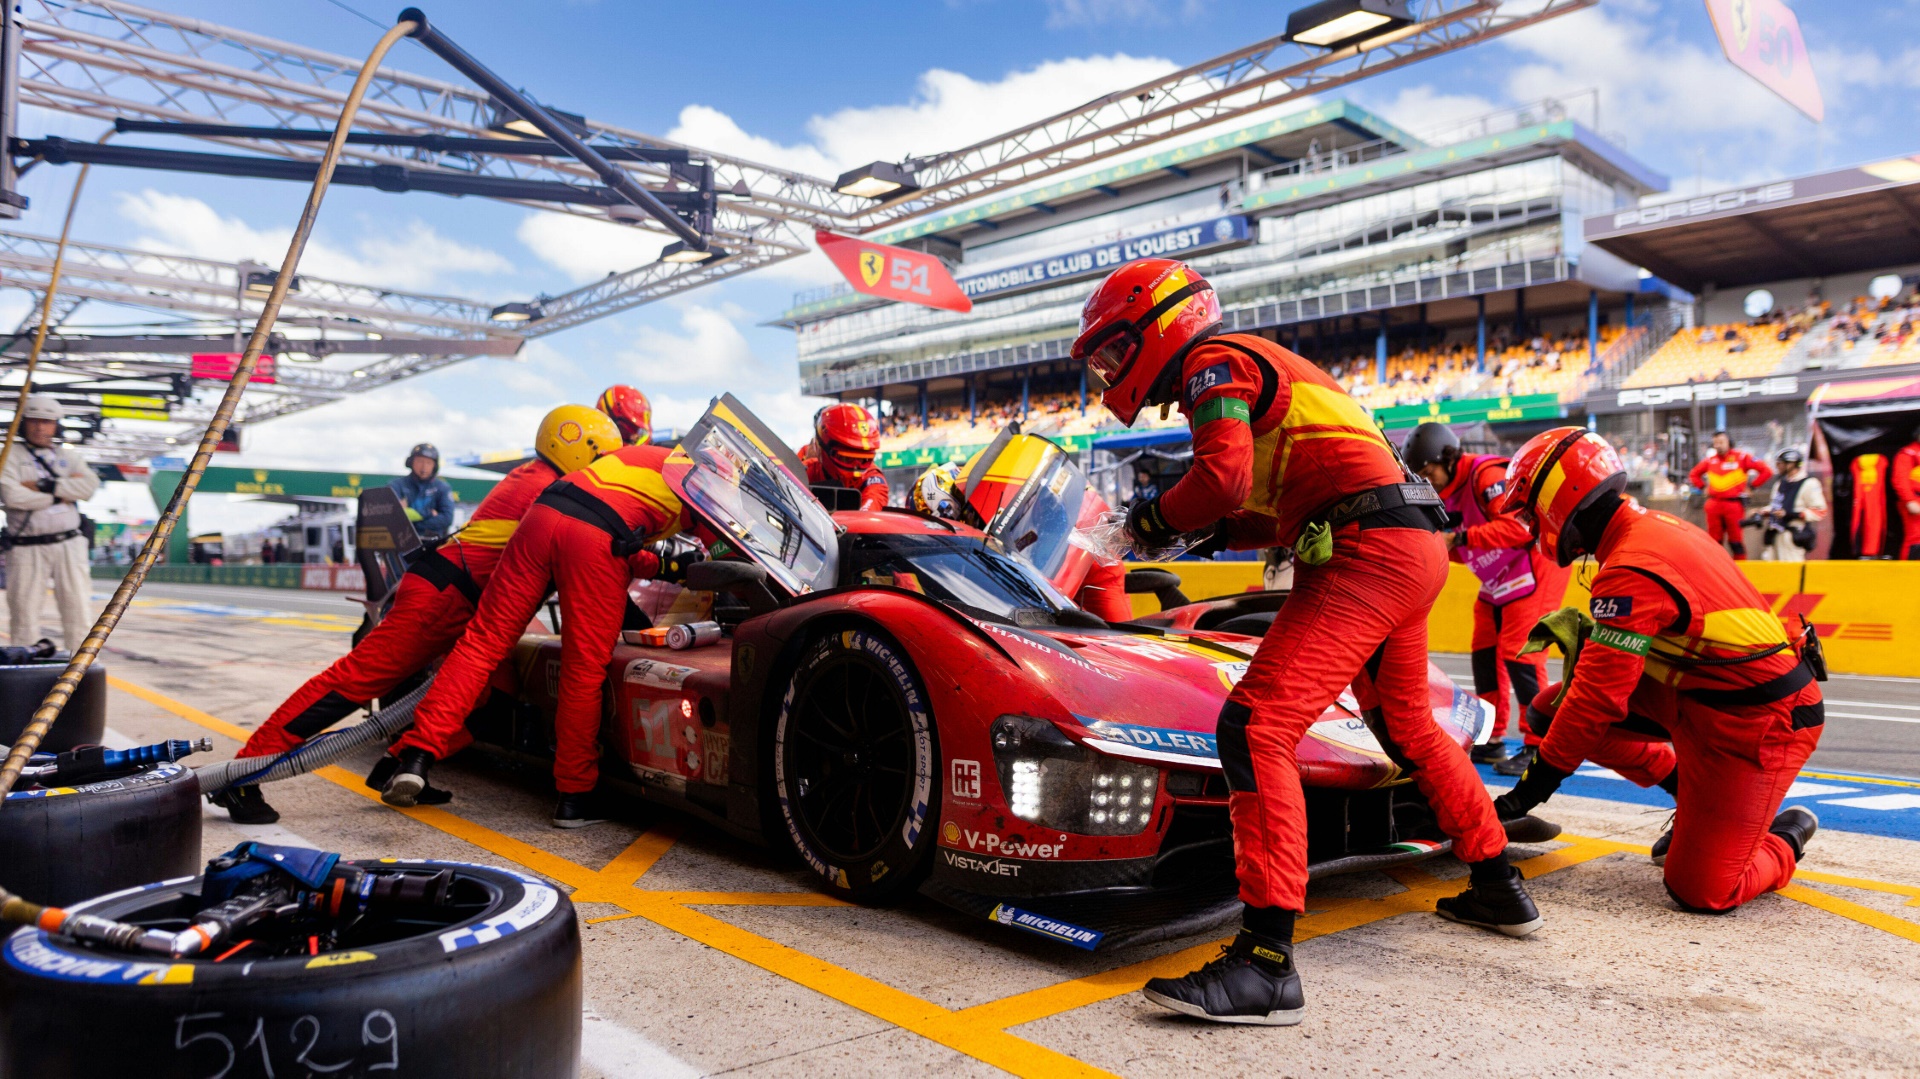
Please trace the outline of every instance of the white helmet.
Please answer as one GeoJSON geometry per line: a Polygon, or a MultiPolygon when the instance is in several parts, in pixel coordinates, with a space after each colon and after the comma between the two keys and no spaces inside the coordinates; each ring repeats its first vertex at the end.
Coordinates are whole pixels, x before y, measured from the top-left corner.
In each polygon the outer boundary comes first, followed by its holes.
{"type": "Polygon", "coordinates": [[[23,411],[23,419],[32,420],[36,419],[58,421],[64,418],[65,412],[61,403],[57,398],[44,394],[30,394],[25,403],[23,411]]]}

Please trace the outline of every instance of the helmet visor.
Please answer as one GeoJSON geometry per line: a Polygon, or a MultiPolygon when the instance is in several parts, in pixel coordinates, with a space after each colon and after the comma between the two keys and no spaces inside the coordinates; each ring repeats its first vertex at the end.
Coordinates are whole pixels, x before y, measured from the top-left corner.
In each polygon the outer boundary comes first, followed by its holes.
{"type": "Polygon", "coordinates": [[[875,458],[875,452],[834,444],[828,444],[822,447],[823,455],[828,463],[840,471],[847,473],[855,473],[863,471],[872,464],[875,458]]]}
{"type": "Polygon", "coordinates": [[[1122,333],[1111,337],[1090,353],[1086,360],[1087,368],[1109,386],[1115,383],[1131,362],[1138,351],[1140,342],[1137,335],[1122,333]]]}

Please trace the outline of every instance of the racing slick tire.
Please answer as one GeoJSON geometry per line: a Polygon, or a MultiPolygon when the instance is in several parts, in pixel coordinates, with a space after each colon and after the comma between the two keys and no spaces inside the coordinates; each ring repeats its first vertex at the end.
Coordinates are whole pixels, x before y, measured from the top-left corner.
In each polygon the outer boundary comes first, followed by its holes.
{"type": "MultiPolygon", "coordinates": [[[[48,731],[39,748],[38,752],[59,753],[81,746],[100,744],[104,736],[106,721],[107,673],[105,667],[95,663],[85,674],[58,718],[48,731]]],[[[68,663],[63,657],[56,661],[0,666],[0,745],[12,746],[68,663]]]]}
{"type": "Polygon", "coordinates": [[[936,734],[923,683],[899,643],[869,627],[842,628],[812,641],[804,648],[781,701],[773,731],[771,760],[777,812],[787,838],[827,892],[863,905],[885,903],[916,887],[931,869],[938,807],[936,734]]]}
{"type": "Polygon", "coordinates": [[[10,792],[0,808],[0,886],[38,904],[60,906],[138,884],[196,873],[201,862],[202,817],[199,781],[191,768],[178,763],[165,763],[131,775],[72,787],[10,792]]]}
{"type": "MultiPolygon", "coordinates": [[[[18,929],[0,948],[0,1073],[16,1079],[112,1075],[162,1077],[347,1075],[571,1077],[579,1072],[582,997],[580,936],[571,902],[552,885],[511,870],[456,863],[382,860],[348,863],[385,869],[454,870],[456,908],[436,919],[414,916],[366,922],[334,951],[247,961],[244,949],[222,963],[213,957],[179,960],[93,949],[33,928],[18,929]]],[[[182,929],[200,881],[188,876],[104,896],[70,908],[119,920],[182,929]]]]}

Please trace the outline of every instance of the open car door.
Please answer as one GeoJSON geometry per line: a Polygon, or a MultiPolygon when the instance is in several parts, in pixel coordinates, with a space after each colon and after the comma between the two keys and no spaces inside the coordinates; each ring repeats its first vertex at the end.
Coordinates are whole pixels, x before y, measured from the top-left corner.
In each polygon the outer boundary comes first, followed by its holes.
{"type": "Polygon", "coordinates": [[[364,576],[366,618],[354,639],[355,643],[382,618],[409,562],[420,551],[422,544],[397,494],[385,486],[361,491],[359,496],[355,533],[356,559],[364,576]]]}
{"type": "Polygon", "coordinates": [[[666,468],[676,471],[687,503],[722,540],[711,551],[718,558],[740,556],[761,566],[792,596],[834,587],[838,579],[839,546],[837,525],[806,486],[804,468],[793,453],[732,395],[722,395],[692,427],[669,458],[666,468]]]}
{"type": "Polygon", "coordinates": [[[986,534],[1008,552],[1033,565],[1062,595],[1076,595],[1093,561],[1091,553],[1068,542],[1074,527],[1090,522],[1108,508],[1067,452],[1045,437],[1020,433],[1009,427],[969,463],[962,487],[963,500],[986,534]]]}

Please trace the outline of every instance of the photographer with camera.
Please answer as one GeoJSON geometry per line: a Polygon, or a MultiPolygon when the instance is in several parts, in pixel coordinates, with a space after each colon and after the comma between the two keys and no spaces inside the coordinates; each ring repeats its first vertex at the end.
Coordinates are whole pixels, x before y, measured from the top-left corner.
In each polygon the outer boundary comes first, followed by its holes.
{"type": "Polygon", "coordinates": [[[1776,459],[1779,477],[1769,507],[1756,515],[1762,530],[1762,559],[1786,562],[1804,562],[1815,541],[1814,523],[1825,518],[1828,508],[1821,484],[1806,473],[1804,452],[1795,448],[1781,450],[1776,459]]]}
{"type": "Polygon", "coordinates": [[[11,641],[20,645],[40,638],[40,613],[51,576],[66,649],[77,650],[91,626],[87,524],[77,505],[95,495],[101,482],[76,449],[55,444],[64,410],[59,400],[44,394],[30,394],[24,403],[19,443],[8,457],[0,483],[0,500],[6,511],[7,583],[11,641]]]}

